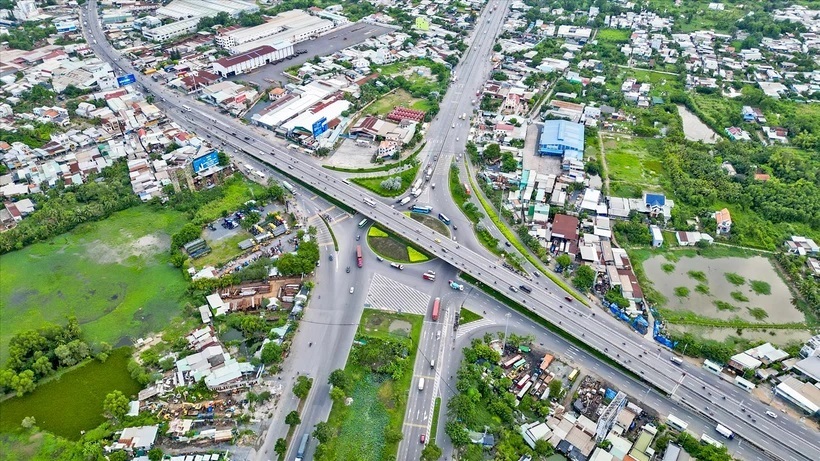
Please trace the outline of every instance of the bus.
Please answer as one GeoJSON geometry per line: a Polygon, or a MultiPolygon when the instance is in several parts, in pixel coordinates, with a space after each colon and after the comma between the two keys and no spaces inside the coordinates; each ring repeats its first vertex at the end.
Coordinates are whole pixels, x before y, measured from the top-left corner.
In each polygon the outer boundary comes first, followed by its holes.
{"type": "Polygon", "coordinates": [[[437,321],[439,316],[440,306],[440,298],[435,298],[434,305],[433,303],[432,319],[433,321],[437,321]]]}
{"type": "Polygon", "coordinates": [[[516,396],[519,400],[523,398],[530,389],[531,388],[533,383],[529,381],[522,387],[516,396]]]}
{"type": "Polygon", "coordinates": [[[579,369],[575,368],[577,369],[573,369],[571,373],[569,374],[568,379],[571,383],[572,382],[577,378],[579,373],[579,369]]]}
{"type": "Polygon", "coordinates": [[[360,228],[364,228],[368,223],[368,219],[364,218],[366,219],[362,219],[358,224],[359,229],[360,228]]]}
{"type": "Polygon", "coordinates": [[[708,371],[716,375],[721,373],[723,368],[719,365],[716,363],[709,360],[705,360],[703,364],[703,368],[708,371]]]}
{"type": "Polygon", "coordinates": [[[190,112],[192,111],[191,107],[187,106],[188,105],[184,105],[182,106],[185,111],[190,112]]]}
{"type": "Polygon", "coordinates": [[[428,214],[432,211],[432,207],[431,206],[421,205],[413,205],[411,208],[411,212],[428,214]]]}
{"type": "Polygon", "coordinates": [[[715,429],[715,430],[726,438],[730,440],[734,439],[734,435],[733,431],[719,423],[718,423],[715,429]]]}
{"type": "Polygon", "coordinates": [[[292,194],[296,191],[295,190],[293,186],[288,182],[286,181],[282,181],[282,186],[292,194]]]}
{"type": "Polygon", "coordinates": [[[703,434],[700,439],[701,444],[702,443],[707,444],[720,448],[724,445],[715,439],[705,434],[703,434]]]}
{"type": "Polygon", "coordinates": [[[374,208],[376,207],[376,203],[375,201],[367,197],[363,199],[363,201],[364,203],[374,208]]]}
{"type": "Polygon", "coordinates": [[[443,213],[439,213],[439,219],[447,225],[449,225],[451,222],[449,218],[445,215],[443,213]]]}
{"type": "Polygon", "coordinates": [[[669,414],[667,418],[667,425],[672,428],[680,432],[685,432],[689,424],[678,418],[672,414],[669,414]]]}
{"type": "Polygon", "coordinates": [[[305,455],[307,449],[307,445],[309,440],[309,434],[304,434],[299,445],[296,456],[295,461],[302,461],[305,455]]]}
{"type": "Polygon", "coordinates": [[[356,250],[357,266],[360,268],[364,267],[363,266],[363,261],[361,245],[357,245],[356,250]]]}
{"type": "Polygon", "coordinates": [[[748,392],[750,392],[755,389],[756,385],[740,376],[735,377],[735,385],[748,392]]]}

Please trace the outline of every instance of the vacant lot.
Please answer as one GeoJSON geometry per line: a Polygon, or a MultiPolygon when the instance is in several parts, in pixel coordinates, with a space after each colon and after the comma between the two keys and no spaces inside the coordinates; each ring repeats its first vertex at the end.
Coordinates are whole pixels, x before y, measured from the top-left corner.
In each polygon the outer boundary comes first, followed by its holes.
{"type": "Polygon", "coordinates": [[[744,321],[782,324],[805,322],[804,315],[790,304],[791,295],[787,286],[778,276],[769,259],[759,256],[746,258],[730,257],[711,259],[700,256],[683,257],[674,263],[675,268],[669,272],[670,261],[659,254],[643,262],[644,271],[656,290],[666,298],[665,308],[690,311],[700,316],[725,320],[739,318],[744,321]],[[755,282],[765,281],[769,285],[770,295],[759,289],[757,293],[752,287],[760,285],[755,282]],[[681,288],[688,289],[685,296],[677,296],[685,292],[681,288]],[[697,288],[703,284],[709,289],[697,288]]]}
{"type": "Polygon", "coordinates": [[[425,111],[429,110],[429,102],[424,99],[415,98],[401,88],[391,93],[385,95],[374,102],[364,111],[368,114],[384,116],[390,112],[396,107],[400,106],[417,110],[425,111]]]}
{"type": "Polygon", "coordinates": [[[179,271],[169,264],[170,236],[185,224],[185,218],[180,212],[152,210],[145,205],[114,214],[104,221],[83,224],[71,232],[0,257],[2,272],[0,279],[0,361],[6,359],[8,341],[15,333],[39,327],[46,323],[63,323],[67,315],[75,315],[80,321],[86,338],[91,341],[104,341],[114,345],[128,338],[136,338],[148,332],[162,329],[179,311],[179,300],[187,286],[179,271]]]}
{"type": "Polygon", "coordinates": [[[84,365],[64,374],[59,378],[40,386],[31,394],[5,401],[0,404],[0,432],[10,432],[18,429],[23,418],[34,415],[38,427],[63,437],[73,440],[79,439],[81,431],[91,429],[103,422],[103,402],[107,394],[115,390],[120,390],[127,397],[134,396],[140,389],[139,383],[132,380],[126,368],[130,355],[130,348],[121,348],[113,351],[106,362],[91,361],[84,365]]]}
{"type": "Polygon", "coordinates": [[[606,136],[604,140],[604,148],[610,183],[610,195],[616,196],[637,198],[642,196],[642,191],[660,191],[660,181],[663,170],[662,162],[651,153],[649,145],[656,141],[633,138],[628,138],[620,136],[606,136]]]}

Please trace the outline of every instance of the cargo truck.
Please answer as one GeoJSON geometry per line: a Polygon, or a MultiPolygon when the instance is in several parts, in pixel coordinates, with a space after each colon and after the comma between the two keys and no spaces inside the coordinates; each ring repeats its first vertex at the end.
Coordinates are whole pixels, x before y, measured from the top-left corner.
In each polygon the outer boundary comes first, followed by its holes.
{"type": "Polygon", "coordinates": [[[719,433],[731,441],[734,437],[734,432],[729,429],[721,424],[718,424],[715,429],[719,433]]]}

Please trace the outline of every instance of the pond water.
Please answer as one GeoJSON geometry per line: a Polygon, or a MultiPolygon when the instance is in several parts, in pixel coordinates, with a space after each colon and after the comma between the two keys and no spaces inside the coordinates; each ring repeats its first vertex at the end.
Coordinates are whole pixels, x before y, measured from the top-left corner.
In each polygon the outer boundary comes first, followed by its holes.
{"type": "Polygon", "coordinates": [[[708,126],[704,123],[693,113],[684,106],[679,104],[677,107],[679,114],[682,119],[684,135],[687,140],[694,141],[701,141],[710,144],[716,143],[718,139],[718,135],[708,126]]]}
{"type": "Polygon", "coordinates": [[[59,378],[41,385],[33,392],[22,397],[15,397],[0,403],[0,432],[10,432],[19,429],[23,418],[30,416],[35,417],[37,426],[60,436],[73,440],[79,439],[81,431],[92,429],[104,421],[103,412],[103,402],[106,395],[114,390],[121,390],[126,397],[134,397],[142,387],[131,378],[127,370],[127,363],[131,356],[131,348],[120,348],[113,351],[105,363],[94,360],[65,373],[59,378]]]}
{"type": "Polygon", "coordinates": [[[756,321],[747,308],[763,308],[769,316],[761,321],[767,323],[781,323],[804,322],[805,318],[803,314],[790,304],[791,295],[787,286],[777,274],[769,260],[760,256],[748,258],[729,257],[717,259],[710,259],[699,256],[693,257],[683,257],[678,261],[673,263],[675,267],[669,274],[662,270],[662,265],[671,262],[659,254],[647,260],[643,264],[647,275],[655,287],[667,300],[664,307],[671,309],[689,310],[702,316],[727,320],[736,317],[749,321],[756,321]],[[699,282],[688,275],[688,271],[702,271],[706,277],[709,294],[698,293],[695,289],[699,282]],[[752,291],[749,284],[750,280],[766,281],[771,286],[771,294],[767,295],[757,294],[752,291]],[[739,286],[731,284],[726,278],[725,273],[735,273],[745,278],[746,282],[739,286]],[[734,311],[718,309],[713,302],[717,300],[724,301],[740,309],[734,311]],[[688,297],[678,297],[675,293],[675,287],[687,287],[690,291],[688,297]],[[731,292],[739,292],[749,300],[745,302],[734,300],[731,292]]]}

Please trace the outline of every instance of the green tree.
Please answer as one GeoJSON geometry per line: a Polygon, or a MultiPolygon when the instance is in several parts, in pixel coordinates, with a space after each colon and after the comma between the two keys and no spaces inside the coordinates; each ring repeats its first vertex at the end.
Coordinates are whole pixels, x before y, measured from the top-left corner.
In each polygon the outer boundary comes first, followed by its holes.
{"type": "Polygon", "coordinates": [[[422,451],[420,458],[421,461],[436,461],[442,456],[442,452],[441,448],[434,443],[428,443],[422,451]]]}
{"type": "Polygon", "coordinates": [[[315,428],[312,434],[320,443],[325,443],[333,437],[333,429],[327,422],[323,421],[316,424],[315,428]]]}
{"type": "Polygon", "coordinates": [[[302,375],[297,378],[297,381],[294,385],[293,389],[293,393],[300,399],[304,399],[307,397],[312,386],[313,379],[302,375]]]}
{"type": "Polygon", "coordinates": [[[127,397],[119,390],[116,390],[106,395],[104,401],[103,408],[106,416],[115,420],[121,420],[126,414],[129,411],[130,403],[127,397]]]}
{"type": "Polygon", "coordinates": [[[501,52],[502,50],[501,44],[497,43],[493,46],[493,51],[496,52],[501,52]]]}
{"type": "Polygon", "coordinates": [[[228,166],[230,163],[230,159],[228,155],[225,152],[219,151],[217,155],[218,157],[218,162],[219,166],[228,166]]]}
{"type": "Polygon", "coordinates": [[[263,347],[260,358],[262,362],[267,365],[275,363],[280,363],[283,359],[282,354],[283,352],[281,346],[273,342],[269,342],[263,347]]]}
{"type": "Polygon", "coordinates": [[[155,448],[150,449],[148,453],[148,457],[150,461],[160,461],[162,460],[164,456],[164,452],[159,448],[157,447],[153,447],[155,448]]]}
{"type": "Polygon", "coordinates": [[[446,423],[445,432],[449,437],[454,446],[459,447],[467,446],[471,442],[467,430],[461,423],[451,420],[446,423]]]}
{"type": "Polygon", "coordinates": [[[573,280],[573,284],[578,288],[583,291],[587,291],[591,289],[594,283],[596,275],[595,271],[590,267],[586,265],[581,265],[575,272],[573,280]]]}
{"type": "Polygon", "coordinates": [[[284,455],[287,450],[287,443],[285,439],[283,438],[278,438],[275,443],[274,450],[277,454],[281,456],[284,455]]]}
{"type": "Polygon", "coordinates": [[[294,410],[287,414],[285,418],[285,423],[289,426],[293,426],[297,425],[301,423],[301,420],[298,412],[294,410]]]}
{"type": "Polygon", "coordinates": [[[556,261],[557,265],[561,267],[563,269],[569,268],[572,263],[572,259],[568,254],[564,253],[556,257],[556,261]]]}
{"type": "Polygon", "coordinates": [[[331,399],[335,402],[339,402],[343,401],[346,397],[345,391],[341,388],[337,387],[333,387],[330,391],[330,395],[331,399]]]}
{"type": "Polygon", "coordinates": [[[549,384],[549,397],[554,399],[560,397],[562,390],[562,384],[560,380],[554,378],[549,384]]]}
{"type": "Polygon", "coordinates": [[[128,461],[129,457],[127,453],[123,450],[113,451],[109,456],[108,454],[108,460],[111,461],[128,461]]]}
{"type": "Polygon", "coordinates": [[[554,452],[554,448],[552,446],[547,440],[540,439],[536,441],[534,449],[535,453],[543,457],[547,457],[551,456],[554,452]]]}
{"type": "Polygon", "coordinates": [[[21,425],[24,429],[31,429],[36,426],[36,421],[35,417],[31,416],[27,416],[22,420],[21,425]]]}
{"type": "Polygon", "coordinates": [[[342,369],[337,369],[330,373],[328,380],[328,383],[332,386],[340,388],[343,390],[349,389],[350,384],[350,380],[346,372],[342,369]]]}

